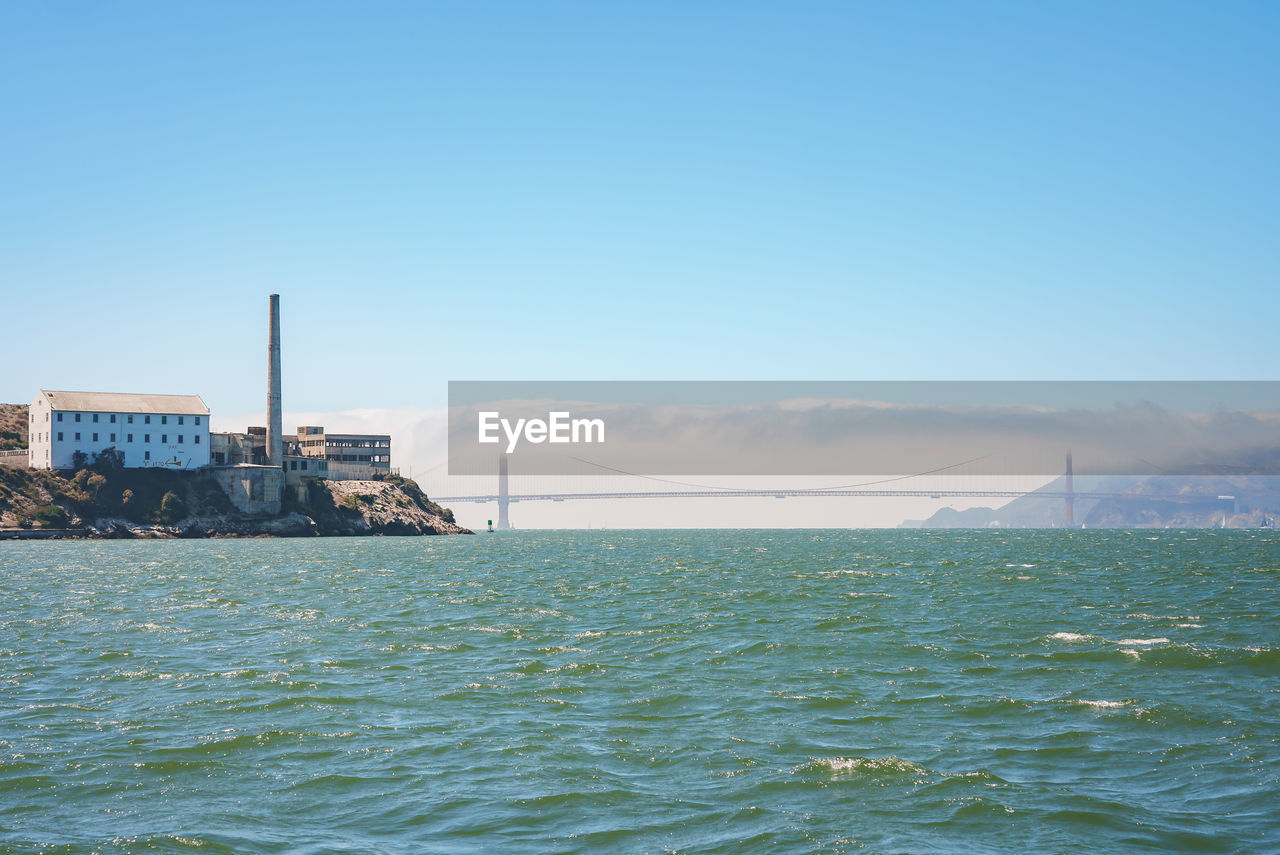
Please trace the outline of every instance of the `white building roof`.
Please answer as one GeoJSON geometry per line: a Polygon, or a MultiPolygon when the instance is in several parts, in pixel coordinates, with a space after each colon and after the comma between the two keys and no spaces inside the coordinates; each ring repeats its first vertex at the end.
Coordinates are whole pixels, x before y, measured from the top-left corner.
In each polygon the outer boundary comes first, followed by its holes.
{"type": "Polygon", "coordinates": [[[71,411],[152,414],[178,414],[209,415],[209,410],[199,395],[145,394],[71,391],[52,391],[43,389],[39,392],[48,399],[53,410],[71,411]]]}

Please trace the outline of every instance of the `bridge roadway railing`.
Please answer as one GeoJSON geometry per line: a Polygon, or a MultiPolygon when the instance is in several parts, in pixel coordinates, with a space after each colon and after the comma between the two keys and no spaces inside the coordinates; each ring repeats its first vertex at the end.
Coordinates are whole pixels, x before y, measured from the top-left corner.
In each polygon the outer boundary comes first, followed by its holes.
{"type": "Polygon", "coordinates": [[[432,501],[439,503],[495,502],[503,498],[512,503],[522,501],[560,501],[606,499],[754,497],[761,498],[816,497],[857,497],[874,498],[897,497],[932,498],[1009,498],[1032,497],[1048,499],[1113,499],[1135,501],[1211,501],[1229,498],[1211,495],[1169,494],[1144,494],[1109,492],[1023,491],[1009,490],[895,490],[818,489],[771,490],[767,489],[672,491],[531,493],[511,494],[505,497],[494,494],[459,496],[431,496],[432,501]]]}

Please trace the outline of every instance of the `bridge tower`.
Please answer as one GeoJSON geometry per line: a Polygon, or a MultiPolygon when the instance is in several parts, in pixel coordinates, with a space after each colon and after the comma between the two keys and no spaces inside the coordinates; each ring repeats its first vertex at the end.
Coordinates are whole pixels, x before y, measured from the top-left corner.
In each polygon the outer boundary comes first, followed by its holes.
{"type": "Polygon", "coordinates": [[[499,459],[498,486],[498,517],[497,530],[503,531],[511,529],[509,518],[509,511],[508,460],[506,454],[500,454],[499,459]]]}
{"type": "Polygon", "coordinates": [[[1069,450],[1066,455],[1065,488],[1065,507],[1066,523],[1067,527],[1074,527],[1074,508],[1072,455],[1069,450]]]}

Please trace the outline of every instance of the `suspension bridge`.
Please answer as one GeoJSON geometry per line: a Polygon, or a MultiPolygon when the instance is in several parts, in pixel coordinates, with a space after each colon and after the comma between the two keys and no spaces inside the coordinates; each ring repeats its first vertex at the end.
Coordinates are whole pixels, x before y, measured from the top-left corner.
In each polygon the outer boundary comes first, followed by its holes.
{"type": "MultiPolygon", "coordinates": [[[[541,501],[559,502],[588,500],[714,498],[772,498],[781,499],[797,497],[888,498],[914,498],[945,499],[972,498],[1015,499],[1029,496],[1064,501],[1067,526],[1074,525],[1074,503],[1082,500],[1160,501],[1204,502],[1216,497],[1193,494],[1161,494],[1106,491],[1074,491],[1071,454],[1067,454],[1063,490],[974,489],[915,489],[874,486],[921,477],[917,475],[900,476],[862,485],[804,488],[740,488],[688,486],[684,489],[561,492],[549,491],[510,492],[506,458],[500,456],[496,493],[432,496],[433,501],[443,504],[472,503],[498,503],[498,530],[510,529],[509,506],[514,503],[541,501]]],[[[657,482],[672,483],[659,478],[623,473],[638,478],[645,478],[657,482]]],[[[1235,502],[1235,496],[1216,496],[1217,500],[1235,502]]]]}

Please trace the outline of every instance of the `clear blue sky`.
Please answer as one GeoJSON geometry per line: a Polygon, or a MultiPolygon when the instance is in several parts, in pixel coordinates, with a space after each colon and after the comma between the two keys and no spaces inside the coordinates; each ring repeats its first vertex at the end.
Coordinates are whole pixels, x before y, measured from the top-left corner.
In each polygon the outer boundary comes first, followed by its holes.
{"type": "Polygon", "coordinates": [[[201,393],[216,413],[262,409],[267,293],[283,294],[287,410],[442,406],[447,379],[1276,379],[1280,355],[1280,5],[1273,3],[362,2],[302,2],[13,2],[0,5],[0,265],[6,352],[0,400],[29,401],[38,387],[201,393]]]}

